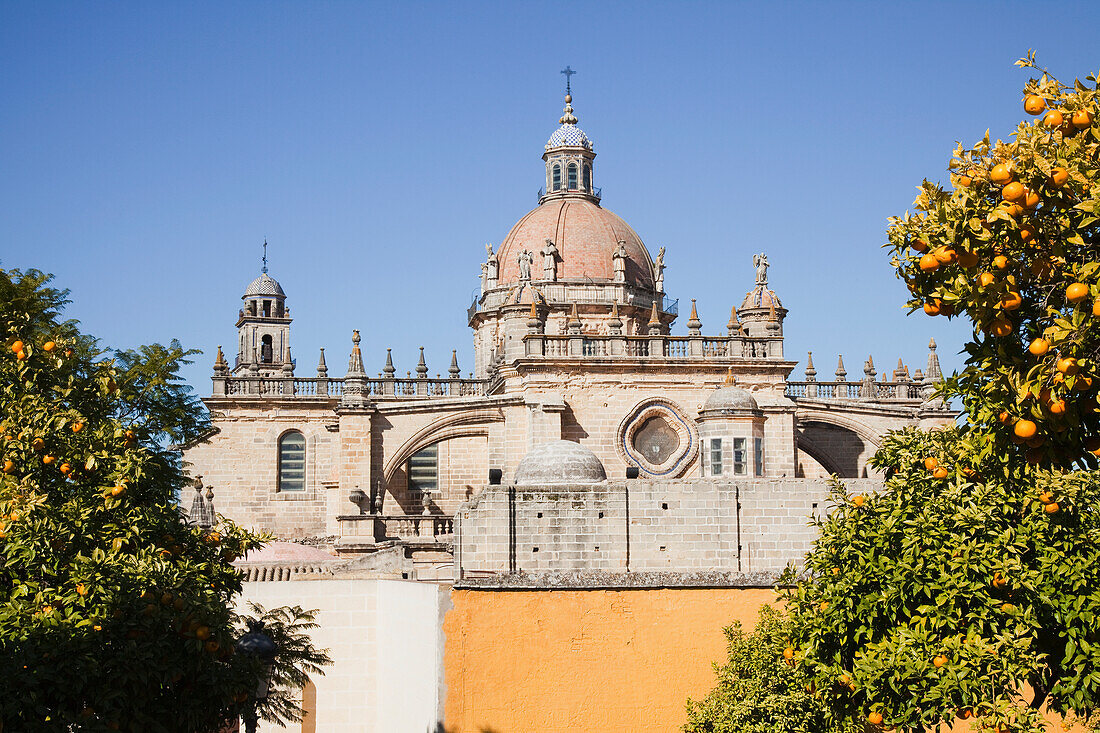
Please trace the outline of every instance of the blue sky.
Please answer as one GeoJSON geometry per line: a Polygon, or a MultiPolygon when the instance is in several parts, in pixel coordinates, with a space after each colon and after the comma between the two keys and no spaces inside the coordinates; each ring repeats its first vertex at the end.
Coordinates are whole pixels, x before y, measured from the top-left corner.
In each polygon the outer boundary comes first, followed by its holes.
{"type": "Polygon", "coordinates": [[[752,253],[768,252],[772,285],[788,308],[787,354],[802,361],[811,349],[821,376],[832,373],[838,352],[855,378],[869,352],[881,370],[904,360],[923,367],[929,337],[936,337],[946,367],[958,366],[965,326],[902,311],[905,294],[882,251],[887,217],[906,211],[922,178],[942,179],[954,141],[1007,135],[1023,114],[1019,92],[1029,75],[1011,64],[1030,48],[1064,81],[1096,71],[1100,3],[533,3],[30,3],[4,2],[0,15],[0,266],[45,269],[73,293],[69,313],[111,346],[177,339],[206,352],[185,376],[205,395],[216,344],[233,345],[240,293],[260,269],[261,242],[269,240],[271,273],[287,291],[299,375],[310,376],[322,345],[333,375],[343,373],[352,328],[361,329],[368,372],[380,371],[390,346],[400,373],[415,368],[418,346],[425,346],[431,372],[445,372],[454,347],[465,372],[472,366],[471,334],[464,321],[487,241],[499,244],[513,223],[534,205],[543,174],[542,147],[560,116],[564,66],[574,67],[574,108],[596,148],[595,184],[603,187],[603,204],[629,221],[652,251],[667,246],[666,290],[684,304],[697,297],[705,333],[718,333],[753,281],[752,253]]]}

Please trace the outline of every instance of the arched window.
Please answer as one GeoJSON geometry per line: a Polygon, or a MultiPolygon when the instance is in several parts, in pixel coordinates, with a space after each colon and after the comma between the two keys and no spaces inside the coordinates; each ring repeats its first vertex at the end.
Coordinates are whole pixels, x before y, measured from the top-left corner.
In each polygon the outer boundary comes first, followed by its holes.
{"type": "Polygon", "coordinates": [[[583,176],[584,188],[585,191],[591,192],[592,188],[591,183],[591,166],[585,164],[583,176]]]}
{"type": "Polygon", "coordinates": [[[261,340],[261,363],[272,363],[273,359],[273,354],[272,339],[271,335],[264,335],[261,340]]]}
{"type": "Polygon", "coordinates": [[[291,431],[284,434],[279,440],[278,453],[278,491],[301,491],[305,489],[305,439],[301,432],[291,431]]]}
{"type": "Polygon", "coordinates": [[[578,169],[576,163],[571,163],[568,168],[568,186],[569,190],[576,190],[578,187],[578,169]]]}
{"type": "Polygon", "coordinates": [[[422,449],[409,458],[407,470],[410,499],[414,501],[420,501],[425,493],[431,494],[437,490],[438,484],[438,444],[433,444],[422,449]]]}
{"type": "Polygon", "coordinates": [[[561,188],[561,171],[560,166],[554,164],[552,171],[552,190],[556,191],[561,188]]]}

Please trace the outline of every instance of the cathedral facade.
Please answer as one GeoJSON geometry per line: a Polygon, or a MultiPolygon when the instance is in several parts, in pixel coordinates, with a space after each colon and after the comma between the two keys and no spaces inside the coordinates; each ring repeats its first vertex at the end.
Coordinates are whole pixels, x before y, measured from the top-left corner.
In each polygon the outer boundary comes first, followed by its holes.
{"type": "Polygon", "coordinates": [[[770,284],[767,255],[744,253],[746,296],[732,307],[727,322],[705,334],[693,300],[683,333],[672,333],[681,305],[664,291],[664,247],[654,255],[625,220],[603,207],[594,172],[595,147],[579,125],[567,93],[563,115],[543,149],[544,187],[537,207],[522,216],[497,246],[487,244],[479,295],[467,310],[474,343],[474,371],[463,377],[453,354],[447,376],[430,377],[422,349],[415,374],[397,375],[388,351],[365,360],[386,366],[375,376],[367,374],[358,331],[353,334],[346,371],[331,373],[322,349],[314,375],[302,375],[291,355],[291,319],[284,288],[265,270],[245,288],[237,321],[237,348],[231,363],[218,347],[211,395],[205,398],[214,429],[184,449],[191,471],[216,491],[218,510],[235,520],[288,539],[318,538],[342,554],[372,552],[395,543],[446,557],[455,514],[489,485],[553,484],[556,466],[567,476],[577,460],[609,481],[662,481],[697,478],[764,479],[874,476],[867,461],[885,432],[902,426],[948,424],[955,415],[933,396],[932,382],[940,376],[933,343],[926,367],[911,374],[905,365],[880,376],[870,358],[850,380],[841,359],[832,378],[819,379],[810,356],[801,380],[791,379],[797,363],[785,354],[783,326],[788,313],[770,284]],[[553,459],[527,476],[521,463],[536,448],[553,459]]]}

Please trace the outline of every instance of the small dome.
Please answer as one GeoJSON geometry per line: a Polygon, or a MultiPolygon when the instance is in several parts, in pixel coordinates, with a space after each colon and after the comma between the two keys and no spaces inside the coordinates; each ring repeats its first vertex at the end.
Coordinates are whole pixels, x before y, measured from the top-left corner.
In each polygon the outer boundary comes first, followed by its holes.
{"type": "Polygon", "coordinates": [[[278,282],[269,276],[265,272],[250,283],[245,292],[243,297],[260,296],[270,296],[285,297],[285,293],[278,282]]]}
{"type": "Polygon", "coordinates": [[[560,126],[550,137],[545,147],[548,150],[559,147],[582,147],[588,150],[592,150],[592,143],[584,131],[576,125],[567,123],[560,126]]]}
{"type": "Polygon", "coordinates": [[[701,412],[705,415],[710,414],[741,414],[754,413],[759,410],[759,405],[749,391],[731,384],[725,384],[716,389],[707,399],[701,412]]]}
{"type": "Polygon", "coordinates": [[[776,308],[782,308],[782,305],[775,292],[767,288],[766,284],[760,283],[752,290],[747,293],[739,310],[764,309],[768,309],[773,302],[776,308]]]}
{"type": "Polygon", "coordinates": [[[564,440],[558,440],[536,446],[520,461],[515,474],[515,485],[574,484],[588,485],[606,481],[606,472],[601,462],[591,450],[577,443],[564,440]]]}

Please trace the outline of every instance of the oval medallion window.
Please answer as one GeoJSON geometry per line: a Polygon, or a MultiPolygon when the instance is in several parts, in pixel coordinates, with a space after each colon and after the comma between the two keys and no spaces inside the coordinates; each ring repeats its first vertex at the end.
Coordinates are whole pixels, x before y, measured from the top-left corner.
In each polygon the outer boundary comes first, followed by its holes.
{"type": "Polygon", "coordinates": [[[628,465],[636,465],[644,474],[654,477],[674,477],[682,474],[694,458],[697,448],[697,437],[691,424],[676,405],[663,399],[654,399],[639,404],[619,426],[617,448],[628,465]]]}

